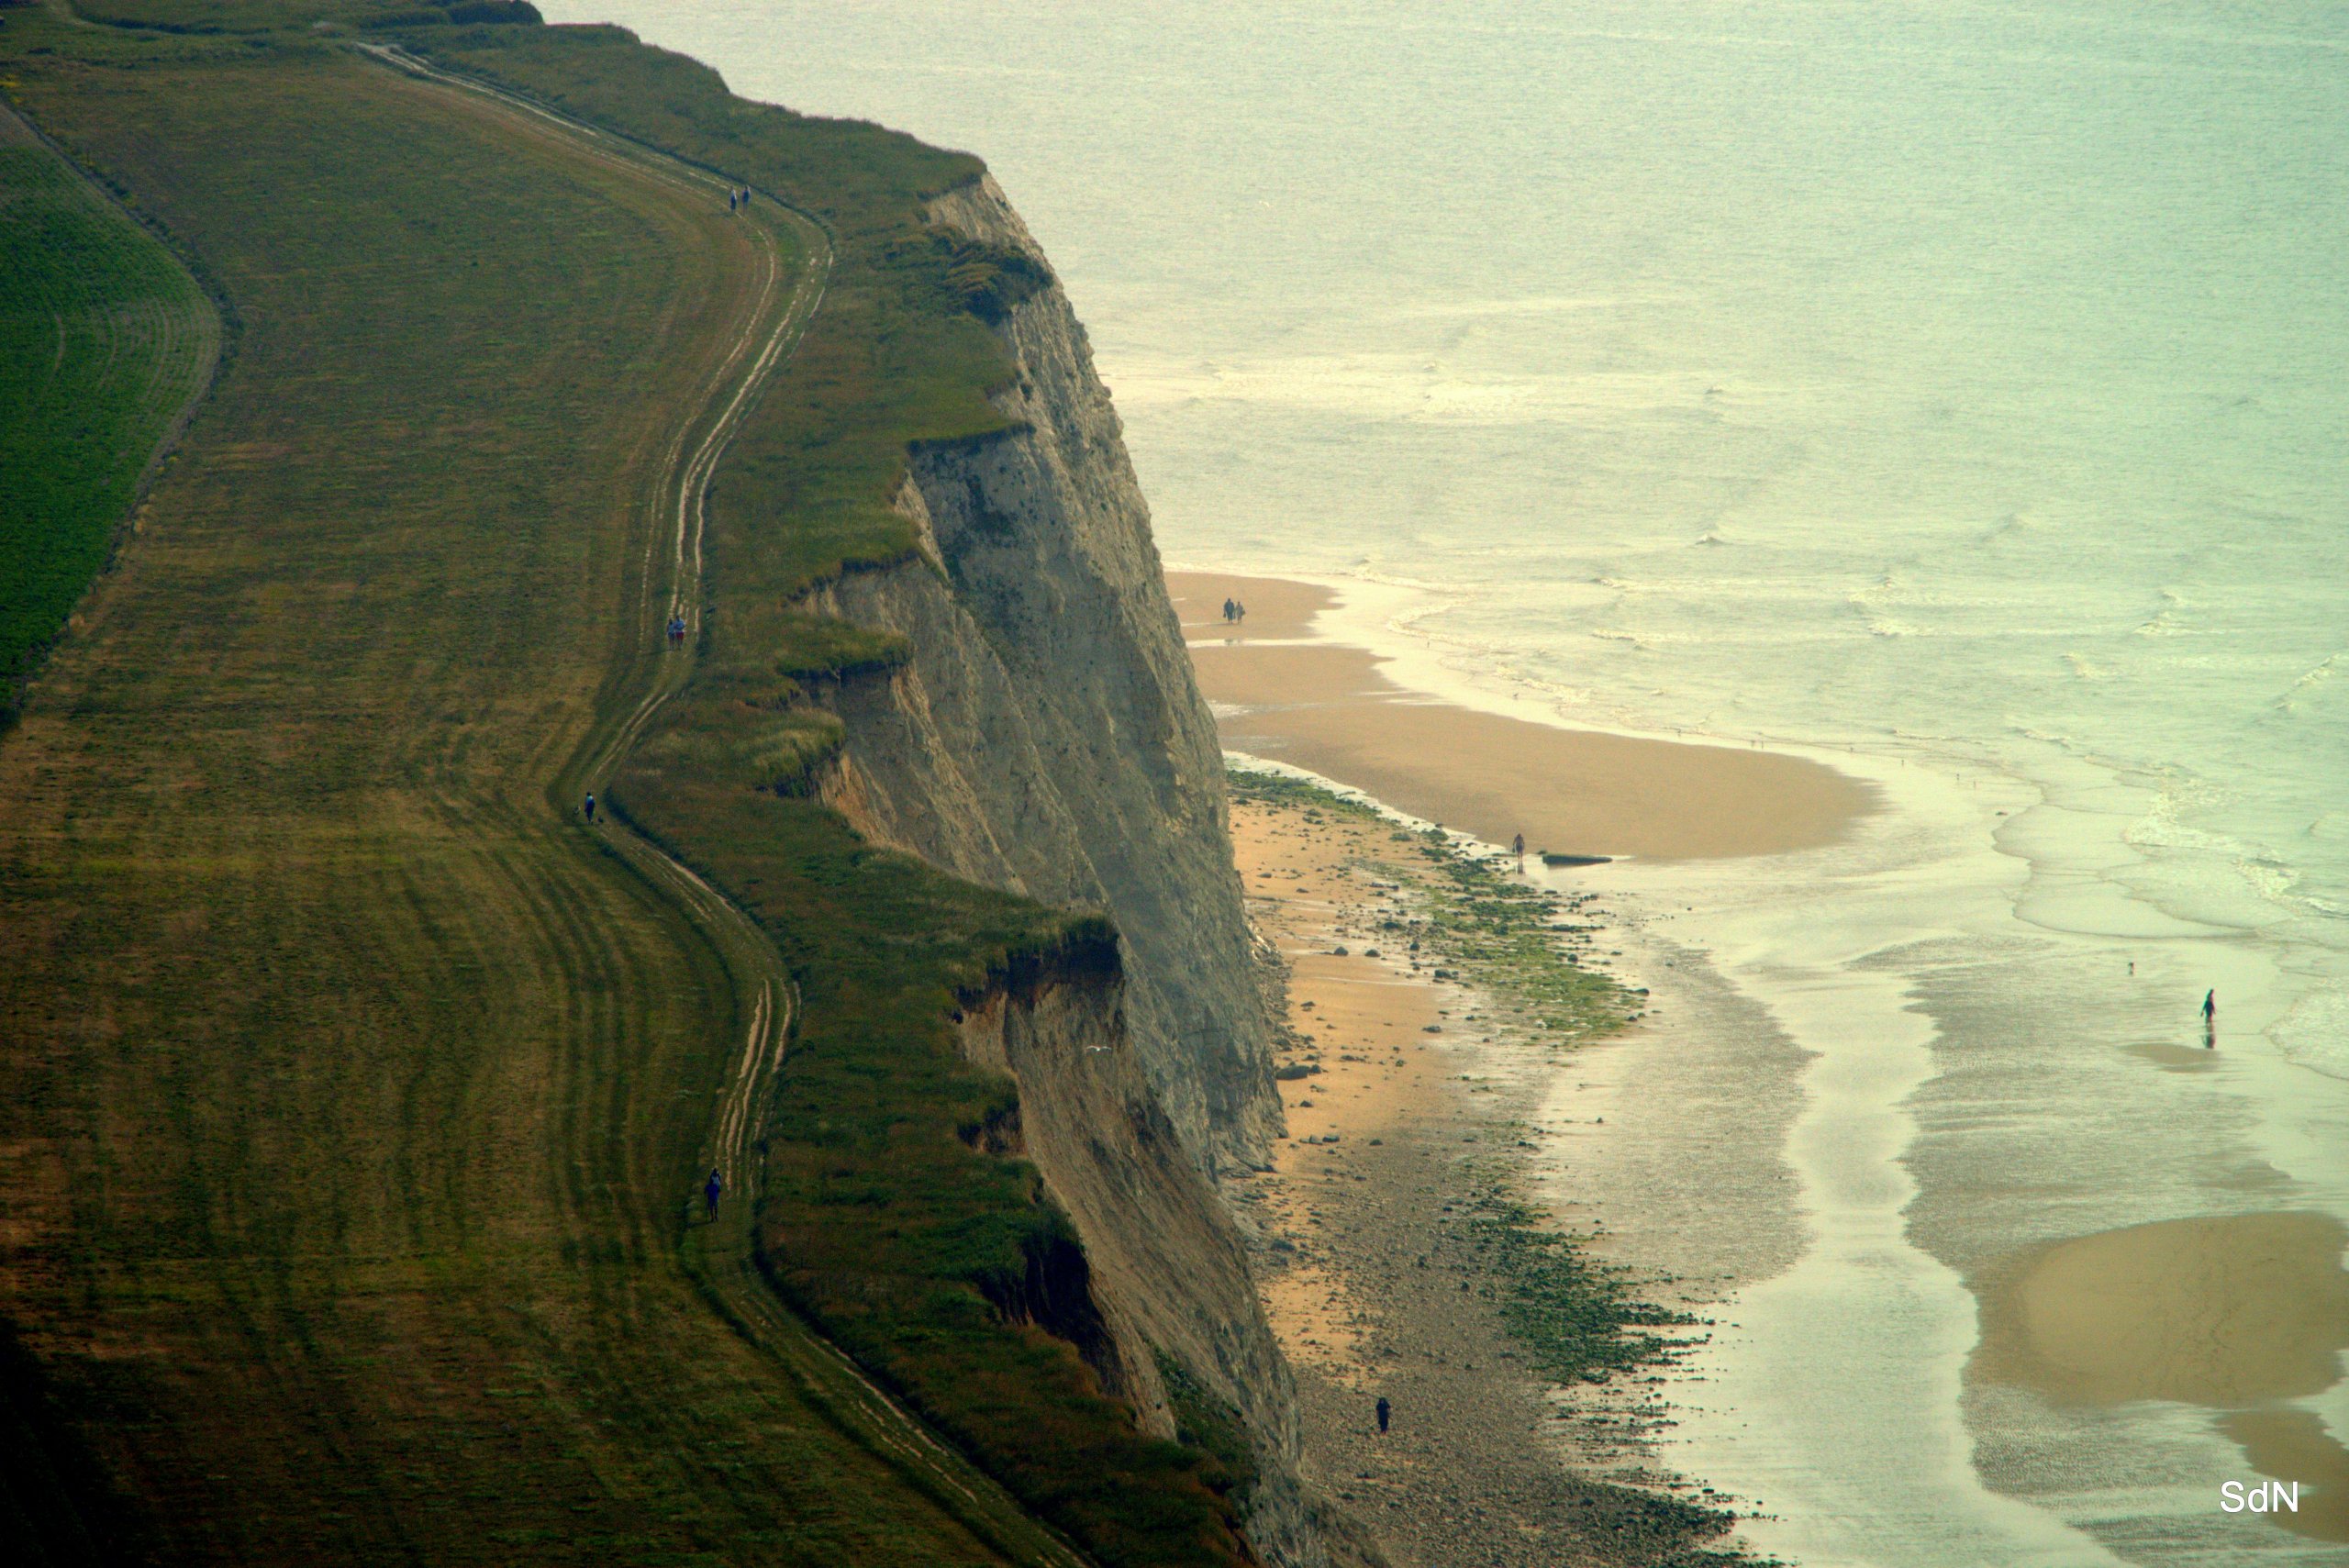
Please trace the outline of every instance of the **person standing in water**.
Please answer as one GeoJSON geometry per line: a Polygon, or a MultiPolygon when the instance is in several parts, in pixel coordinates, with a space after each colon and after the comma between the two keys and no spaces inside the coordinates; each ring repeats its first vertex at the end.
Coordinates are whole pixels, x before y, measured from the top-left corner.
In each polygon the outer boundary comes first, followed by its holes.
{"type": "Polygon", "coordinates": [[[2201,1011],[2206,1035],[2206,1049],[2215,1049],[2215,988],[2207,991],[2201,1011]]]}

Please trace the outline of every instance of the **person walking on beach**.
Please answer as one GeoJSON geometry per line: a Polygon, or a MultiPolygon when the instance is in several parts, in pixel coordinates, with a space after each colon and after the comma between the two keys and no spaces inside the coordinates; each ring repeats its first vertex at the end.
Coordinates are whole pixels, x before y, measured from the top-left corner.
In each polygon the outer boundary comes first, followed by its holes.
{"type": "Polygon", "coordinates": [[[1526,852],[1525,839],[1520,831],[1514,836],[1512,843],[1512,851],[1517,860],[1521,863],[1526,852]]]}
{"type": "Polygon", "coordinates": [[[1235,599],[1233,602],[1234,618],[1236,622],[1244,622],[1246,612],[1244,603],[1235,599]]]}
{"type": "Polygon", "coordinates": [[[720,1172],[713,1168],[703,1189],[706,1201],[706,1216],[713,1221],[717,1214],[723,1190],[723,1184],[720,1172]]]}
{"type": "Polygon", "coordinates": [[[1388,1431],[1391,1413],[1391,1407],[1387,1398],[1382,1395],[1375,1402],[1375,1415],[1379,1432],[1383,1434],[1388,1431]]]}
{"type": "Polygon", "coordinates": [[[1235,618],[1235,602],[1228,596],[1222,603],[1222,617],[1225,622],[1230,623],[1235,618]]]}
{"type": "Polygon", "coordinates": [[[2200,1010],[2205,1026],[2206,1039],[2206,1049],[2215,1049],[2215,988],[2208,991],[2200,1010]]]}

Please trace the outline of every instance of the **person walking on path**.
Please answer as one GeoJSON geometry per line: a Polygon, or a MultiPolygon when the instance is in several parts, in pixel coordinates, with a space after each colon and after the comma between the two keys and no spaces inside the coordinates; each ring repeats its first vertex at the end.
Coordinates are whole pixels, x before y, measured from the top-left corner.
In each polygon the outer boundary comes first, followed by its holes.
{"type": "Polygon", "coordinates": [[[1387,1398],[1382,1395],[1375,1402],[1375,1414],[1379,1431],[1383,1434],[1388,1431],[1391,1413],[1391,1407],[1387,1398]]]}
{"type": "Polygon", "coordinates": [[[2206,1049],[2215,1049],[2215,988],[2208,991],[2200,1010],[2205,1026],[2206,1039],[2206,1049]]]}
{"type": "Polygon", "coordinates": [[[706,1217],[713,1221],[717,1214],[723,1190],[723,1184],[720,1172],[713,1168],[703,1189],[706,1201],[706,1217]]]}
{"type": "Polygon", "coordinates": [[[592,825],[596,818],[596,798],[592,791],[586,794],[583,808],[585,820],[592,825]]]}

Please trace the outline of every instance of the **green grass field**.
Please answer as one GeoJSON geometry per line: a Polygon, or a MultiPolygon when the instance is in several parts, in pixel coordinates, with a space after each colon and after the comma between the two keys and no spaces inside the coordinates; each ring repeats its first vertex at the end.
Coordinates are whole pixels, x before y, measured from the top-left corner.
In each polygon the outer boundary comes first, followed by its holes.
{"type": "Polygon", "coordinates": [[[81,163],[128,196],[229,304],[240,335],[130,541],[0,749],[0,1523],[50,1555],[212,1561],[1071,1562],[1026,1509],[1108,1564],[1238,1562],[1230,1444],[1143,1441],[1064,1341],[1006,1311],[1032,1261],[1067,1262],[1074,1241],[1028,1170],[957,1136],[1010,1092],[955,1055],[947,1020],[958,993],[1008,973],[1103,962],[1107,930],[876,852],[792,790],[833,736],[794,704],[797,679],[899,657],[875,639],[788,612],[790,596],[831,572],[902,559],[912,540],[887,502],[911,443],[999,428],[983,393],[1008,371],[982,321],[1020,281],[929,237],[916,204],[976,167],[885,132],[736,105],[706,72],[600,31],[465,24],[378,32],[799,203],[829,232],[826,302],[717,472],[698,654],[671,665],[649,630],[676,453],[745,319],[767,241],[723,202],[473,95],[408,79],[341,46],[403,6],[116,0],[83,10],[137,27],[74,26],[55,9],[0,11],[0,89],[81,163]],[[760,1117],[762,1305],[739,1291],[731,1229],[688,1222],[758,975],[784,964],[800,999],[789,1065],[760,1117]],[[611,829],[584,828],[573,805],[629,713],[690,670],[617,789],[643,829],[756,918],[756,950],[611,829]],[[786,1299],[948,1440],[933,1453],[781,1303],[786,1299]]]}
{"type": "Polygon", "coordinates": [[[56,634],[102,564],[150,456],[209,373],[219,345],[219,319],[201,290],[167,250],[5,112],[0,112],[0,407],[10,411],[0,424],[0,726],[12,715],[20,677],[56,634]]]}

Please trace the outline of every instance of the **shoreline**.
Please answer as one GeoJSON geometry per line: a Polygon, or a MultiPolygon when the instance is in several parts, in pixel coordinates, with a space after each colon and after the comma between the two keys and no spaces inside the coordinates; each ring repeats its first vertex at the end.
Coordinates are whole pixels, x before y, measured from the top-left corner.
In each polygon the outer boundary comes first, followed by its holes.
{"type": "MultiPolygon", "coordinates": [[[[1542,1450],[1587,1473],[1636,1479],[1643,1459],[1741,1490],[1741,1548],[1807,1562],[1843,1561],[1876,1540],[1858,1522],[1898,1505],[1920,1521],[1906,1540],[2020,1561],[2115,1561],[2102,1511],[2154,1463],[2203,1476],[2293,1479],[2316,1487],[2304,1515],[2277,1521],[2197,1522],[2197,1536],[2278,1552],[2349,1537],[2349,1452],[2339,1439],[2342,1383],[2314,1394],[2348,1332],[2310,1328],[2343,1294],[2338,1217],[2321,1183],[2275,1207],[2179,1167],[2161,1192],[2043,1226],[2032,1209],[1979,1212],[2003,1190],[1999,1170],[1951,1133],[1974,1126],[1981,1063],[1949,1048],[1997,1039],[2014,1086],[2042,1084],[2052,1117],[2073,1108],[2061,1091],[2082,1075],[2112,1080],[2109,1105],[2143,1117],[2171,1102],[2197,1130],[2224,1132],[2186,1083],[2270,1102],[2287,1066],[2264,1038],[2277,1006],[2257,956],[2214,929],[2110,920],[2043,865],[2044,844],[2009,840],[2053,806],[2029,778],[1894,752],[1817,763],[1856,781],[1868,804],[1796,862],[1762,846],[1708,857],[1668,844],[1609,867],[1528,871],[1541,886],[1609,889],[1611,972],[1648,989],[1670,1023],[1584,1044],[1535,1109],[1520,1101],[1519,1178],[1553,1215],[1586,1229],[1589,1251],[1633,1267],[1719,1327],[1653,1401],[1542,1450]],[[1971,934],[2081,962],[2132,963],[2128,1018],[2004,1035],[1941,1010],[1967,972],[1922,943],[1971,934]],[[2175,1292],[2143,1308],[2103,1306],[2110,1291],[2166,1256],[2170,1269],[2271,1284],[2293,1298],[2288,1357],[2209,1374],[2178,1326],[2247,1323],[2245,1287],[2175,1292]],[[2146,1008],[2183,971],[2236,1002],[2229,1049],[2214,1056],[2162,1040],[2146,1008]],[[2034,1442],[2080,1440],[2118,1396],[2148,1411],[2125,1430],[2159,1447],[2157,1461],[2108,1444],[2076,1482],[2031,1464],[2034,1442]],[[2096,1347],[2113,1335],[2145,1346],[2153,1373],[2116,1396],[2096,1347]],[[1816,1455],[1855,1449],[1880,1456],[1849,1476],[1821,1475],[1816,1455]],[[1892,1383],[1865,1372],[1890,1356],[1906,1368],[1892,1383]],[[1992,1229],[1952,1229],[1960,1213],[1996,1222],[1992,1229]]],[[[1375,584],[1350,610],[1328,586],[1173,573],[1207,689],[1232,749],[1338,780],[1386,802],[1397,792],[1336,763],[1230,736],[1264,715],[1316,705],[1364,724],[1445,704],[1387,682],[1386,669],[1495,716],[1539,706],[1456,688],[1437,654],[1378,638],[1394,597],[1375,584]],[[1244,628],[1224,628],[1207,587],[1240,584],[1252,610],[1244,628]],[[1313,640],[1317,616],[1379,653],[1313,640]]],[[[2308,1164],[2264,1122],[2250,1128],[2282,1171],[2308,1164]]],[[[1702,748],[1648,739],[1666,767],[1702,748]]],[[[2055,1170],[2049,1198],[2072,1201],[2077,1173],[2055,1170]]],[[[1507,838],[1475,821],[1447,818],[1494,843],[1507,838]]],[[[1419,760],[1456,771],[1462,756],[1438,751],[1419,760]]]]}
{"type": "MultiPolygon", "coordinates": [[[[1329,821],[1270,823],[1235,804],[1233,834],[1252,920],[1286,957],[1291,1029],[1392,1046],[1432,1014],[1444,1043],[1393,1056],[1356,1050],[1311,1092],[1283,1083],[1292,1137],[1269,1177],[1227,1186],[1236,1207],[1266,1227],[1258,1250],[1267,1312],[1297,1373],[1307,1418],[1308,1466],[1408,1563],[1448,1562],[1464,1518],[1510,1518],[1505,1539],[1479,1544],[1497,1563],[1545,1529],[1572,1529],[1600,1496],[1639,1497],[1656,1509],[1634,1548],[1610,1527],[1578,1548],[1609,1562],[1756,1560],[1736,1529],[1766,1508],[1676,1473],[1662,1441],[1683,1418],[1670,1363],[1565,1386],[1538,1374],[1489,1307],[1494,1280],[1464,1287],[1485,1318],[1466,1324],[1459,1296],[1418,1289],[1420,1265],[1475,1194],[1505,1185],[1663,1307],[1694,1317],[1686,1343],[1701,1353],[1717,1312],[1738,1289],[1787,1270],[1807,1244],[1785,1140],[1800,1110],[1807,1053],[1702,960],[1617,909],[1594,906],[1571,957],[1671,1016],[1563,1041],[1459,976],[1387,974],[1382,1009],[1365,1015],[1361,953],[1335,956],[1352,910],[1329,821]],[[1367,1400],[1408,1369],[1414,1404],[1432,1407],[1426,1450],[1480,1477],[1481,1502],[1385,1461],[1364,1421],[1367,1400]],[[1397,1516],[1453,1522],[1432,1539],[1391,1522],[1397,1516]],[[1343,1244],[1296,1253],[1331,1235],[1343,1244]],[[1712,1138],[1726,1124],[1753,1136],[1712,1138]]],[[[1444,823],[1494,848],[1526,831],[1525,884],[1575,902],[1626,891],[1627,857],[1665,871],[1839,843],[1886,806],[1883,785],[1788,754],[1564,728],[1429,698],[1387,681],[1372,651],[1315,639],[1333,590],[1291,580],[1170,572],[1170,589],[1228,751],[1331,781],[1401,817],[1444,823]],[[1607,809],[1570,820],[1541,801],[1577,790],[1596,772],[1619,783],[1607,809]],[[1398,733],[1402,756],[1375,767],[1331,736],[1398,733]],[[1480,801],[1463,781],[1488,779],[1504,751],[1542,759],[1480,801]],[[1543,825],[1594,864],[1542,864],[1543,825]],[[1227,593],[1249,606],[1237,626],[1219,614],[1227,593]]]]}
{"type": "MultiPolygon", "coordinates": [[[[1800,843],[1765,833],[1690,845],[1673,794],[1651,788],[1628,801],[1650,836],[1611,865],[1550,870],[1529,859],[1530,880],[1551,889],[1607,888],[1609,945],[1590,962],[1655,995],[1674,1021],[1664,1029],[1631,1029],[1583,1045],[1538,1101],[1520,1106],[1516,1179],[1555,1216],[1584,1229],[1592,1253],[1618,1263],[1704,1322],[1706,1332],[1676,1368],[1546,1396],[1586,1410],[1576,1441],[1553,1447],[1551,1462],[1734,1510],[1736,1560],[1842,1561],[1814,1528],[1831,1505],[1765,1436],[1816,1403],[1789,1377],[1833,1341],[1791,1326],[1836,1303],[1818,1298],[1898,1207],[1887,1184],[1821,1164],[1818,1136],[1830,1125],[1858,1132],[1871,1157],[1890,1160],[1907,1120],[1902,1085],[1924,1073],[1925,1021],[1904,1006],[1898,979],[1872,972],[1840,930],[1807,958],[1792,989],[1754,970],[1744,940],[1776,925],[1788,876],[1874,867],[1885,838],[1987,810],[1980,797],[1951,793],[1925,772],[1856,755],[1851,765],[1626,734],[1652,773],[1720,800],[1750,784],[1762,798],[1826,780],[1840,784],[1831,829],[1800,843]],[[1905,1041],[1884,1075],[1854,1044],[1871,1029],[1905,1041]],[[1836,1028],[1821,1028],[1829,990],[1853,1013],[1836,1028]],[[1758,757],[1798,765],[1776,775],[1735,765],[1758,757]]],[[[1903,1418],[1926,1420],[1918,1446],[1967,1540],[1991,1549],[2041,1534],[2011,1499],[1988,1495],[1966,1465],[1956,1383],[1965,1347],[1954,1338],[1974,1300],[1938,1259],[1904,1242],[1905,1268],[1935,1294],[1928,1382],[1949,1396],[1903,1418]]],[[[1312,622],[1337,601],[1331,589],[1299,584],[1258,634],[1258,652],[1330,661],[1312,622]]],[[[1360,724],[1379,724],[1406,707],[1483,711],[1395,689],[1301,695],[1360,724]]],[[[1514,718],[1501,742],[1559,746],[1556,784],[1576,786],[1575,743],[1598,733],[1514,718]]],[[[1358,671],[1389,663],[1426,677],[1430,662],[1360,651],[1358,671]]],[[[1482,764],[1473,750],[1426,753],[1441,770],[1482,764]]],[[[1340,773],[1332,775],[1393,808],[1388,791],[1340,773]]],[[[1219,723],[1265,711],[1244,702],[1218,705],[1219,723]]],[[[1198,583],[1179,580],[1192,602],[1186,629],[1200,629],[1198,583]]],[[[1227,646],[1213,617],[1204,627],[1218,652],[1227,646]]]]}
{"type": "MultiPolygon", "coordinates": [[[[1232,828],[1252,925],[1276,952],[1286,1008],[1280,1086],[1290,1129],[1268,1172],[1227,1173],[1222,1190],[1249,1237],[1268,1318],[1298,1381],[1308,1476],[1350,1509],[1400,1568],[1436,1568],[1458,1561],[1540,1568],[1565,1560],[1620,1565],[1752,1562],[1730,1543],[1729,1500],[1659,1470],[1649,1437],[1672,1418],[1657,1392],[1661,1362],[1642,1356],[1603,1385],[1544,1374],[1550,1341],[1526,1337],[1511,1306],[1535,1299],[1496,1257],[1508,1244],[1496,1218],[1540,1195],[1542,1163],[1527,1153],[1561,1090],[1616,1034],[1575,1048],[1554,997],[1526,1007],[1483,962],[1463,962],[1433,936],[1447,874],[1421,832],[1294,784],[1269,791],[1240,785],[1232,828]],[[1374,1402],[1391,1400],[1392,1430],[1377,1431],[1374,1402]]],[[[1603,1267],[1606,1239],[1569,1203],[1541,1216],[1603,1267]]],[[[1639,995],[1595,984],[1586,1006],[1641,1010],[1639,995]]],[[[1572,896],[1563,902],[1586,935],[1599,912],[1572,896]]],[[[1690,1325],[1626,1332],[1669,1339],[1705,1331],[1690,1325]]]]}

